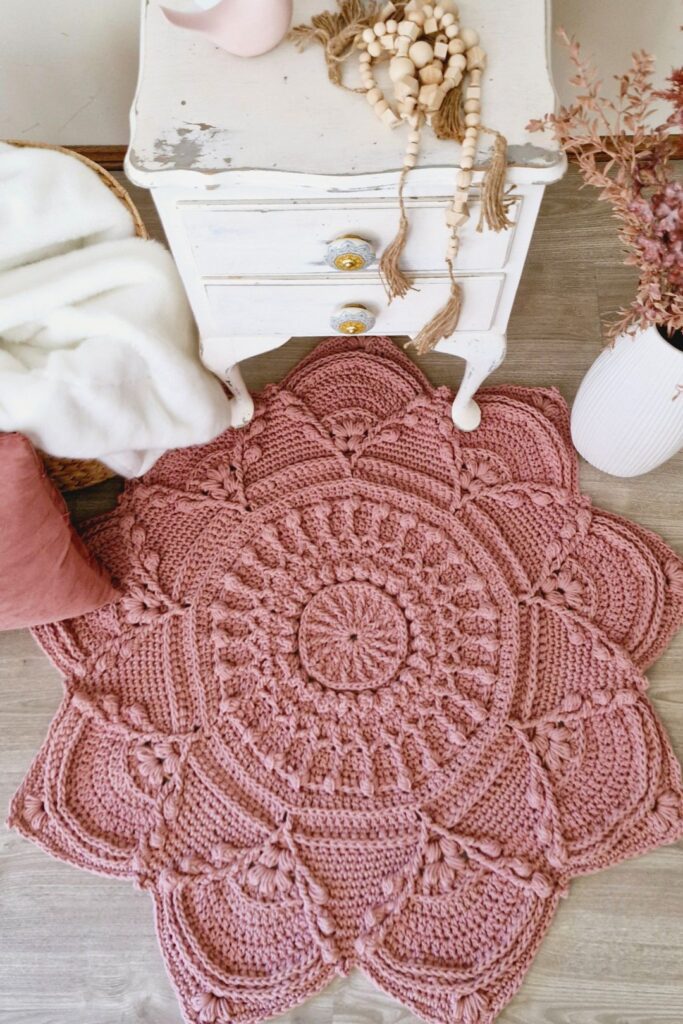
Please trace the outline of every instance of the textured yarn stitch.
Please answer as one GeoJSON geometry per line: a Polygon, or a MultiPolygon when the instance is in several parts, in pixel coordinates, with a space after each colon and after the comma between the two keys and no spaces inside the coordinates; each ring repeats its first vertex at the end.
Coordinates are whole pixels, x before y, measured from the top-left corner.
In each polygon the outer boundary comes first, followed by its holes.
{"type": "Polygon", "coordinates": [[[435,388],[387,339],[325,341],[280,385],[265,389],[251,425],[202,447],[170,453],[141,481],[129,486],[117,511],[89,526],[88,542],[123,590],[118,603],[74,621],[38,629],[38,639],[65,677],[65,697],[48,737],[13,802],[10,823],[49,852],[86,869],[134,880],[153,895],[160,943],[187,1020],[193,1024],[247,1024],[288,1010],[355,966],[432,1024],[489,1024],[518,988],[570,880],[683,835],[683,799],[679,764],[646,696],[645,671],[683,620],[683,563],[658,537],[595,507],[579,492],[565,404],[556,391],[497,387],[481,392],[482,425],[475,433],[459,434],[450,419],[451,392],[435,388]]]}

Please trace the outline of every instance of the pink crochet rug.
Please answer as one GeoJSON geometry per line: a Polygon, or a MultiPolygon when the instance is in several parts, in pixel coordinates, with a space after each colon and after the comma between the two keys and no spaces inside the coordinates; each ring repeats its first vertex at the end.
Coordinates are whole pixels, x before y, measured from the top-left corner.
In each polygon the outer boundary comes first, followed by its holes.
{"type": "Polygon", "coordinates": [[[482,392],[483,424],[474,434],[460,434],[450,421],[450,392],[435,388],[387,339],[328,340],[280,385],[265,390],[251,425],[205,446],[170,454],[142,481],[128,488],[118,510],[89,527],[88,540],[123,588],[119,603],[83,618],[38,630],[38,639],[65,676],[65,698],[44,745],[12,804],[11,823],[50,853],[87,869],[134,880],[153,895],[161,947],[188,1022],[255,1022],[294,1006],[355,966],[432,1024],[489,1024],[518,988],[570,880],[683,835],[681,772],[647,697],[644,672],[683,620],[683,563],[657,536],[596,508],[579,492],[565,404],[556,391],[496,388],[482,392]]]}

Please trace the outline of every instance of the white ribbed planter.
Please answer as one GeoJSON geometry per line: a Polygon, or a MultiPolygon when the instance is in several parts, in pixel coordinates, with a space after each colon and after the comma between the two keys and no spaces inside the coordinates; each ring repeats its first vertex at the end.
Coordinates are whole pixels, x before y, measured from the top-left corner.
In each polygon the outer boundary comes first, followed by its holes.
{"type": "Polygon", "coordinates": [[[674,400],[677,385],[683,384],[683,354],[662,338],[654,326],[634,336],[621,336],[612,348],[605,349],[594,363],[582,381],[573,406],[571,424],[573,442],[580,454],[593,466],[614,476],[629,477],[646,473],[666,461],[683,447],[683,394],[674,400]]]}

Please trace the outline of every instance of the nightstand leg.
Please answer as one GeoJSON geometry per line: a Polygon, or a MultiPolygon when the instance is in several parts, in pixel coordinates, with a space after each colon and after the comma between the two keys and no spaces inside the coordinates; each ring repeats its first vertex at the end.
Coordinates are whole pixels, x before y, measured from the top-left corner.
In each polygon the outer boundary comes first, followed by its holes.
{"type": "Polygon", "coordinates": [[[230,363],[230,356],[231,348],[229,340],[222,338],[202,339],[200,347],[202,364],[225,383],[231,392],[233,397],[231,401],[231,426],[238,428],[247,424],[252,418],[254,410],[253,400],[245,384],[240,370],[239,363],[230,363]]]}
{"type": "Polygon", "coordinates": [[[254,402],[244,382],[239,364],[237,363],[225,370],[223,378],[233,396],[232,404],[233,415],[231,425],[237,428],[244,426],[251,421],[254,411],[254,402]]]}
{"type": "Polygon", "coordinates": [[[465,372],[452,407],[452,417],[455,424],[461,431],[475,431],[481,422],[481,411],[473,397],[487,377],[503,362],[506,352],[506,338],[503,334],[488,333],[478,336],[472,335],[456,336],[438,345],[438,349],[466,360],[465,372]]]}

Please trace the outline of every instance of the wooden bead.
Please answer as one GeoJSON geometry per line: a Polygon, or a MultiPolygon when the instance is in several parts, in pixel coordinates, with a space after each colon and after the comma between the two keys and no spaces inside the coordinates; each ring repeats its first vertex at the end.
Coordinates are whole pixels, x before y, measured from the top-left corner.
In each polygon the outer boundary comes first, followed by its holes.
{"type": "Polygon", "coordinates": [[[430,108],[430,104],[434,102],[439,87],[436,83],[431,85],[423,85],[419,91],[418,100],[419,104],[427,110],[430,108]]]}
{"type": "Polygon", "coordinates": [[[465,143],[469,139],[476,141],[478,137],[479,133],[478,127],[471,126],[467,126],[465,133],[465,143]]]}
{"type": "Polygon", "coordinates": [[[374,87],[369,90],[366,94],[367,101],[370,105],[374,107],[383,97],[382,91],[378,87],[374,87]]]}
{"type": "Polygon", "coordinates": [[[406,99],[410,96],[417,96],[420,88],[420,83],[414,76],[407,76],[395,83],[394,92],[397,100],[401,100],[406,99]]]}
{"type": "Polygon", "coordinates": [[[478,86],[468,85],[465,94],[466,99],[472,100],[474,99],[481,100],[481,88],[478,86]]]}
{"type": "Polygon", "coordinates": [[[398,28],[398,21],[391,19],[386,22],[386,29],[388,34],[392,35],[396,35],[398,28]]]}
{"type": "Polygon", "coordinates": [[[477,126],[481,123],[480,114],[478,113],[467,113],[465,116],[465,123],[467,127],[472,127],[477,126]]]}
{"type": "Polygon", "coordinates": [[[437,88],[434,99],[428,113],[436,113],[441,107],[445,99],[446,93],[441,84],[435,88],[437,88]]]}
{"type": "Polygon", "coordinates": [[[403,78],[413,76],[415,72],[415,66],[412,60],[407,57],[397,56],[392,59],[389,65],[389,76],[392,81],[396,82],[403,78]]]}
{"type": "Polygon", "coordinates": [[[409,143],[420,143],[421,134],[418,129],[412,129],[409,134],[408,139],[409,143]]]}
{"type": "Polygon", "coordinates": [[[390,17],[396,13],[396,7],[394,3],[390,0],[385,5],[381,12],[380,16],[382,20],[386,22],[390,17]]]}
{"type": "Polygon", "coordinates": [[[362,33],[362,37],[363,41],[369,44],[375,40],[375,34],[373,30],[367,27],[362,33]]]}
{"type": "Polygon", "coordinates": [[[437,4],[434,8],[434,17],[438,20],[442,19],[446,13],[445,9],[441,4],[437,4]]]}
{"type": "Polygon", "coordinates": [[[467,65],[468,69],[483,69],[486,64],[486,55],[484,50],[481,47],[475,46],[467,50],[467,65]]]}
{"type": "Polygon", "coordinates": [[[473,156],[465,155],[461,155],[460,161],[460,165],[462,169],[467,170],[472,169],[474,165],[474,160],[473,156]]]}
{"type": "Polygon", "coordinates": [[[381,117],[382,122],[388,127],[393,128],[397,127],[400,123],[400,119],[389,106],[382,114],[381,117]]]}
{"type": "Polygon", "coordinates": [[[379,41],[375,39],[374,41],[368,44],[368,52],[371,56],[376,58],[380,56],[382,52],[382,47],[379,41]]]}
{"type": "Polygon", "coordinates": [[[395,36],[391,35],[386,35],[382,37],[380,41],[384,49],[389,52],[393,52],[395,47],[395,36]]]}
{"type": "Polygon", "coordinates": [[[445,72],[445,76],[444,80],[450,82],[452,88],[460,84],[462,80],[462,72],[456,68],[448,67],[445,72]]]}
{"type": "Polygon", "coordinates": [[[456,20],[454,14],[450,12],[446,12],[441,19],[441,24],[444,29],[455,24],[456,20]]]}
{"type": "Polygon", "coordinates": [[[467,169],[461,169],[456,176],[456,183],[459,191],[469,189],[472,181],[472,171],[467,169]]]}
{"type": "Polygon", "coordinates": [[[419,73],[420,78],[423,84],[440,84],[443,80],[443,70],[437,65],[433,63],[421,69],[419,73]]]}
{"type": "Polygon", "coordinates": [[[374,32],[375,36],[379,38],[387,34],[386,24],[381,21],[374,24],[374,32]]]}
{"type": "Polygon", "coordinates": [[[419,95],[419,103],[427,112],[432,113],[437,111],[443,103],[445,93],[438,84],[422,85],[419,95]]]}
{"type": "Polygon", "coordinates": [[[475,30],[468,28],[462,28],[460,34],[467,49],[477,46],[479,42],[479,35],[475,30]]]}
{"type": "Polygon", "coordinates": [[[404,36],[397,35],[395,38],[395,50],[398,55],[403,56],[407,56],[411,44],[411,40],[404,36]]]}
{"type": "Polygon", "coordinates": [[[409,142],[406,148],[406,152],[410,154],[417,155],[419,151],[419,143],[413,143],[409,142]]]}
{"type": "Polygon", "coordinates": [[[447,61],[449,54],[448,47],[448,43],[445,37],[441,37],[435,42],[434,49],[434,54],[436,58],[442,61],[447,61]]]}
{"type": "Polygon", "coordinates": [[[422,68],[431,63],[434,58],[434,52],[432,46],[426,41],[422,40],[413,44],[409,50],[409,57],[418,69],[422,68]]]}
{"type": "Polygon", "coordinates": [[[439,28],[439,22],[433,17],[429,17],[431,18],[426,18],[424,25],[424,33],[428,35],[434,34],[438,32],[439,28]]]}
{"type": "Polygon", "coordinates": [[[480,112],[481,106],[480,101],[475,99],[476,100],[466,100],[464,104],[464,112],[467,114],[472,113],[476,113],[480,112]]]}
{"type": "Polygon", "coordinates": [[[434,9],[433,5],[427,3],[423,5],[422,10],[425,18],[433,17],[434,13],[434,9]]]}
{"type": "Polygon", "coordinates": [[[450,55],[463,54],[465,49],[464,43],[458,38],[454,38],[450,40],[448,49],[450,55]]]}
{"type": "Polygon", "coordinates": [[[387,101],[383,97],[379,97],[381,98],[375,102],[374,107],[375,112],[379,118],[384,114],[387,109],[389,109],[387,101]]]}
{"type": "Polygon", "coordinates": [[[408,96],[397,105],[402,116],[406,117],[414,111],[417,104],[417,98],[414,96],[408,96]]]}
{"type": "Polygon", "coordinates": [[[403,162],[403,166],[408,169],[411,169],[415,167],[417,162],[417,158],[416,155],[406,153],[403,162]]]}
{"type": "Polygon", "coordinates": [[[408,20],[404,20],[399,24],[398,31],[399,35],[407,37],[413,41],[417,40],[421,33],[419,26],[413,22],[408,20]]]}
{"type": "Polygon", "coordinates": [[[464,54],[458,53],[450,56],[448,63],[449,67],[456,69],[461,72],[464,71],[467,65],[467,60],[464,54]]]}
{"type": "Polygon", "coordinates": [[[471,69],[469,79],[472,86],[479,86],[481,82],[482,72],[480,69],[471,69]]]}
{"type": "MultiPolygon", "coordinates": [[[[406,16],[406,20],[407,20],[419,26],[420,28],[424,25],[425,17],[422,11],[416,10],[409,12],[406,16]]],[[[399,29],[400,32],[400,26],[399,29]]]]}
{"type": "Polygon", "coordinates": [[[455,228],[461,227],[469,218],[469,213],[465,207],[457,210],[453,209],[449,209],[446,214],[446,222],[448,226],[455,228]]]}
{"type": "Polygon", "coordinates": [[[460,190],[456,189],[454,193],[453,200],[453,204],[455,207],[462,206],[466,206],[469,200],[469,190],[460,190]]]}
{"type": "Polygon", "coordinates": [[[361,65],[370,64],[372,59],[370,54],[366,50],[360,53],[359,60],[361,65]]]}

